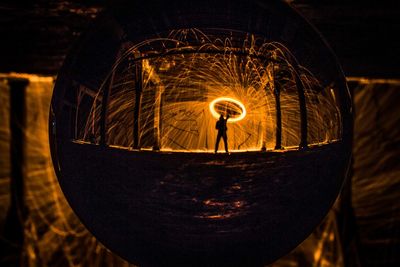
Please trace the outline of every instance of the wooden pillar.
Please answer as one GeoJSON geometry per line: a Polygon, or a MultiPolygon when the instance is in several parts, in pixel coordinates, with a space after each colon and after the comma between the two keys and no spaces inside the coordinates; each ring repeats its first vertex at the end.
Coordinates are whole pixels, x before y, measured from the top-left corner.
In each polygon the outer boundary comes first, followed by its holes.
{"type": "Polygon", "coordinates": [[[10,132],[11,136],[10,145],[11,166],[10,185],[10,207],[8,211],[4,227],[4,231],[5,247],[0,249],[0,259],[2,262],[2,266],[19,266],[24,265],[22,261],[24,240],[24,227],[28,212],[25,204],[24,193],[24,169],[25,157],[24,153],[25,143],[26,113],[25,99],[26,97],[26,88],[30,80],[18,78],[11,78],[7,81],[10,87],[10,132]]]}
{"type": "Polygon", "coordinates": [[[162,117],[163,97],[163,93],[164,89],[161,84],[157,84],[155,85],[156,89],[155,99],[154,120],[154,141],[153,150],[155,151],[159,151],[161,146],[161,141],[162,121],[162,117]]]}
{"type": "MultiPolygon", "coordinates": [[[[337,213],[338,232],[341,244],[343,254],[344,266],[359,267],[365,265],[359,251],[361,247],[358,227],[352,201],[352,180],[354,176],[354,159],[351,155],[351,163],[341,191],[339,203],[339,209],[337,213]]],[[[349,91],[353,100],[354,93],[354,89],[357,83],[349,85],[349,91]]],[[[352,136],[353,126],[346,130],[351,132],[350,136],[352,136]]],[[[353,120],[355,119],[355,114],[353,111],[353,120]]],[[[353,102],[349,103],[354,106],[353,102]]],[[[343,106],[346,103],[342,103],[343,106]]],[[[350,138],[351,143],[352,138],[350,138]]]]}
{"type": "Polygon", "coordinates": [[[273,87],[274,85],[273,91],[275,99],[276,117],[276,140],[275,149],[277,150],[282,149],[282,144],[281,146],[282,140],[282,118],[281,114],[280,95],[280,86],[276,84],[275,73],[275,69],[276,65],[274,64],[272,69],[273,75],[273,87]]]}
{"type": "Polygon", "coordinates": [[[282,149],[282,144],[281,146],[282,140],[282,123],[281,114],[280,95],[280,91],[279,87],[275,87],[274,92],[275,99],[276,113],[276,140],[275,149],[282,149]]]}
{"type": "Polygon", "coordinates": [[[135,73],[135,100],[134,113],[133,134],[133,149],[139,149],[140,147],[139,141],[140,113],[141,106],[142,90],[142,62],[140,59],[139,61],[135,61],[134,65],[135,73]]]}

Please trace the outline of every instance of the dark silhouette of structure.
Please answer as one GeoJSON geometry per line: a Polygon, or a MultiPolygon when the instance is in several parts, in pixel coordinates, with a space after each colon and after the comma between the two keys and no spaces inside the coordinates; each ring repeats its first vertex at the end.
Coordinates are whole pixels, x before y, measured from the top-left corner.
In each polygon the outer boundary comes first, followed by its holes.
{"type": "Polygon", "coordinates": [[[230,153],[228,151],[227,132],[227,125],[226,125],[228,118],[229,120],[229,114],[225,120],[222,113],[219,119],[216,123],[216,128],[218,131],[215,148],[215,153],[217,153],[221,136],[223,139],[226,153],[230,153]]]}
{"type": "Polygon", "coordinates": [[[10,177],[10,205],[3,227],[2,240],[0,240],[0,266],[23,266],[24,234],[24,228],[28,214],[28,210],[25,204],[24,178],[25,152],[25,134],[24,134],[26,123],[26,88],[30,82],[26,79],[20,78],[14,78],[7,80],[10,87],[10,134],[11,132],[10,149],[11,168],[10,177]]]}

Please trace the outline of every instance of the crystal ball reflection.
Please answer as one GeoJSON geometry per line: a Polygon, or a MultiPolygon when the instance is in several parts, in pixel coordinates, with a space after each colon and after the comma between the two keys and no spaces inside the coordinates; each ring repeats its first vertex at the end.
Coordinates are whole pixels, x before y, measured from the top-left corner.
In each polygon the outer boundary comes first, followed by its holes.
{"type": "Polygon", "coordinates": [[[144,3],[113,7],[97,18],[94,27],[83,36],[68,57],[55,85],[50,116],[50,135],[53,161],[59,182],[68,201],[85,226],[107,247],[130,262],[145,266],[262,266],[287,253],[307,237],[325,215],[337,197],[347,170],[351,148],[351,100],[342,72],[330,50],[313,28],[285,4],[279,1],[268,3],[229,1],[218,1],[211,10],[203,3],[192,6],[188,3],[176,0],[164,4],[144,3]],[[214,126],[220,114],[229,116],[226,134],[230,154],[213,153],[218,132],[214,126]]]}

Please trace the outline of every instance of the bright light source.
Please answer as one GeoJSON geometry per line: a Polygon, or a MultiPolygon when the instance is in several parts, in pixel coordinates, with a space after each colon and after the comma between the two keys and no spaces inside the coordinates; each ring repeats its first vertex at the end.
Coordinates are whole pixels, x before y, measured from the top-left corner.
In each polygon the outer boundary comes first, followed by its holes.
{"type": "MultiPolygon", "coordinates": [[[[231,117],[228,121],[228,123],[230,123],[237,122],[243,119],[246,115],[246,109],[244,105],[239,100],[228,97],[219,97],[221,98],[214,99],[209,105],[211,114],[218,120],[221,114],[222,113],[217,112],[216,107],[215,109],[216,104],[220,103],[221,102],[227,102],[226,109],[229,109],[227,106],[228,106],[229,102],[233,104],[233,107],[235,107],[236,106],[240,108],[239,115],[235,117],[231,117]]],[[[230,112],[227,110],[225,112],[229,114],[230,112]]],[[[234,108],[234,109],[238,109],[236,108],[234,108]]]]}

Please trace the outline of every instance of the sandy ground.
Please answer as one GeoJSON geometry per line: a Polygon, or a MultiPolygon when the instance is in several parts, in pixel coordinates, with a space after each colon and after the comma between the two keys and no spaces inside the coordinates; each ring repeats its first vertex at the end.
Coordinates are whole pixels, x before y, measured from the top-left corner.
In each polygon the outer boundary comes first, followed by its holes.
{"type": "Polygon", "coordinates": [[[160,266],[173,265],[201,266],[206,262],[213,262],[217,265],[256,265],[260,262],[273,260],[292,249],[307,236],[326,214],[338,192],[343,174],[345,157],[339,143],[315,147],[307,151],[271,152],[253,152],[225,154],[195,153],[173,153],[137,152],[68,142],[59,146],[58,151],[61,175],[60,182],[64,192],[71,205],[89,230],[97,236],[100,241],[124,257],[143,264],[160,266]]]}

